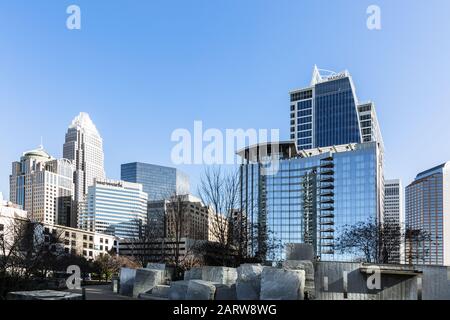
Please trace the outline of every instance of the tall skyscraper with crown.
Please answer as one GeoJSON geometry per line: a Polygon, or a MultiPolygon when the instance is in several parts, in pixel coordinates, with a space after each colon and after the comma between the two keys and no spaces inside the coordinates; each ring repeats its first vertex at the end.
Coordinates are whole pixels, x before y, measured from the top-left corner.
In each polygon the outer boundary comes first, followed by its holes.
{"type": "Polygon", "coordinates": [[[75,186],[74,199],[74,213],[70,222],[70,226],[74,227],[78,227],[78,218],[79,206],[83,203],[84,198],[88,191],[88,187],[94,184],[95,179],[105,179],[103,141],[95,125],[87,113],[82,112],[75,117],[71,123],[65,136],[65,142],[63,148],[63,157],[73,161],[74,165],[74,182],[75,186]]]}

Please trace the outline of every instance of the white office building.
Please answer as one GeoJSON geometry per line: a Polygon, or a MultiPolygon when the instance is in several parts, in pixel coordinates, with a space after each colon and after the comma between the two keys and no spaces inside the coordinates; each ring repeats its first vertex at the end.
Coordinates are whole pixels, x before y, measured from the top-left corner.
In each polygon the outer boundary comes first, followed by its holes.
{"type": "Polygon", "coordinates": [[[24,210],[28,212],[28,216],[31,220],[48,224],[59,224],[66,225],[72,214],[72,205],[74,189],[73,180],[73,166],[72,162],[66,159],[55,159],[51,156],[41,146],[37,149],[33,150],[24,153],[19,162],[13,162],[12,167],[12,173],[10,176],[10,199],[12,203],[20,205],[24,210]]]}
{"type": "Polygon", "coordinates": [[[88,193],[85,201],[80,208],[79,223],[80,228],[90,231],[95,232],[113,235],[120,238],[136,238],[140,236],[142,229],[147,223],[147,203],[148,195],[144,192],[141,184],[110,180],[95,180],[93,185],[88,188],[88,193]]]}
{"type": "Polygon", "coordinates": [[[88,187],[94,184],[95,179],[105,179],[104,162],[103,141],[96,127],[87,113],[82,112],[73,120],[69,127],[65,137],[65,142],[63,148],[63,157],[73,161],[75,168],[74,177],[75,191],[74,198],[75,202],[74,211],[76,211],[71,220],[70,226],[77,227],[78,204],[84,201],[84,197],[88,191],[88,187]]]}
{"type": "MultiPolygon", "coordinates": [[[[391,180],[386,180],[384,184],[384,222],[396,226],[400,226],[403,235],[405,229],[405,214],[403,206],[403,189],[402,185],[401,180],[397,179],[393,179],[391,180]]],[[[394,252],[390,262],[395,263],[404,263],[404,240],[402,236],[398,240],[399,246],[398,251],[394,252]]]]}
{"type": "Polygon", "coordinates": [[[9,254],[11,249],[16,245],[15,237],[18,230],[14,227],[18,224],[15,222],[18,220],[27,221],[27,212],[21,209],[19,206],[7,201],[3,200],[3,196],[0,192],[0,245],[1,249],[0,252],[0,256],[9,254]]]}

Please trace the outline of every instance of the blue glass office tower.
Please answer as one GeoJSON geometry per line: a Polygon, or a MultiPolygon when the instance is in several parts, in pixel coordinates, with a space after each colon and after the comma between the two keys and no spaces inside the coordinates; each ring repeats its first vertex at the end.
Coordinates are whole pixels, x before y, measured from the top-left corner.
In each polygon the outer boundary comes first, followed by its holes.
{"type": "Polygon", "coordinates": [[[253,254],[271,260],[283,259],[284,249],[274,243],[306,243],[312,245],[318,258],[325,260],[353,260],[359,256],[344,255],[336,251],[336,241],[344,227],[369,220],[383,221],[384,210],[383,143],[373,102],[360,103],[357,97],[351,75],[346,71],[339,73],[319,69],[314,66],[313,76],[309,87],[290,92],[290,134],[291,141],[280,143],[279,150],[265,150],[274,157],[273,161],[278,162],[280,169],[268,173],[265,163],[267,157],[258,155],[264,144],[249,147],[237,152],[243,160],[241,167],[241,212],[250,222],[251,227],[248,231],[248,247],[253,254]],[[272,253],[268,250],[275,247],[279,248],[272,253]]]}
{"type": "Polygon", "coordinates": [[[372,219],[379,219],[383,211],[382,199],[383,191],[383,168],[380,159],[381,150],[378,143],[349,144],[297,152],[295,144],[291,142],[280,143],[280,152],[276,155],[279,165],[274,170],[269,168],[255,156],[258,145],[247,148],[238,152],[245,162],[241,166],[241,212],[245,214],[252,227],[248,231],[248,246],[253,255],[261,255],[272,261],[282,259],[284,255],[284,247],[277,246],[275,251],[268,252],[264,250],[264,243],[274,244],[279,242],[283,245],[290,243],[309,243],[315,248],[317,256],[323,260],[335,260],[346,261],[358,257],[341,254],[335,251],[336,240],[345,225],[352,225],[372,219]]]}
{"type": "Polygon", "coordinates": [[[148,200],[150,201],[167,199],[175,194],[189,194],[189,177],[182,172],[174,168],[138,162],[123,164],[121,166],[121,180],[129,182],[138,183],[143,185],[143,191],[148,194],[148,200]]]}
{"type": "Polygon", "coordinates": [[[333,72],[321,70],[315,67],[313,73],[313,77],[309,87],[292,91],[290,95],[290,123],[291,139],[297,143],[298,150],[305,150],[313,148],[352,143],[359,143],[373,141],[381,141],[381,136],[373,103],[359,104],[351,75],[346,71],[337,74],[333,72]]]}

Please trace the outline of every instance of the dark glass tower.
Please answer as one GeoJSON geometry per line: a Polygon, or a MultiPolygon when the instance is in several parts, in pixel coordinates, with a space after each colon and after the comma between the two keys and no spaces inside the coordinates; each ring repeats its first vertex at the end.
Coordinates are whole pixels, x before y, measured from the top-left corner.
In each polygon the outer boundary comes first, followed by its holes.
{"type": "Polygon", "coordinates": [[[373,103],[367,103],[360,105],[357,98],[351,76],[347,71],[338,74],[328,71],[320,71],[315,66],[313,74],[313,78],[309,87],[290,92],[290,122],[291,140],[295,141],[298,150],[305,150],[330,146],[375,141],[382,143],[380,132],[373,103]]]}
{"type": "Polygon", "coordinates": [[[121,180],[130,182],[143,184],[143,191],[147,193],[149,201],[167,199],[175,194],[189,194],[189,177],[182,172],[174,168],[155,165],[151,164],[135,162],[135,163],[122,164],[121,169],[121,180]]]}

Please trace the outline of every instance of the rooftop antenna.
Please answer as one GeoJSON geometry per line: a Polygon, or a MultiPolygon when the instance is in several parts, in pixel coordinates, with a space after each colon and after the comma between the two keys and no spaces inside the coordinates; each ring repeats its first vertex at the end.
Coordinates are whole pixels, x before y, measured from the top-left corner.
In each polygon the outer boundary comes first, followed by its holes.
{"type": "Polygon", "coordinates": [[[42,149],[40,150],[44,149],[43,144],[43,138],[41,135],[40,142],[39,149],[42,149]]]}

